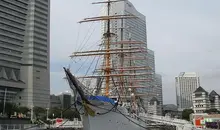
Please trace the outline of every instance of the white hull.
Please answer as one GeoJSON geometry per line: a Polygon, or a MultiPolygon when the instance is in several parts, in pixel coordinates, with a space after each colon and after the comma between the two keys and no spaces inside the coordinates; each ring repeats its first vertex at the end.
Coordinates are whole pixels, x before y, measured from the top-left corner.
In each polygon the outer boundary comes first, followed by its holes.
{"type": "Polygon", "coordinates": [[[129,117],[127,112],[126,108],[119,106],[118,105],[117,110],[115,109],[111,110],[113,111],[108,111],[114,107],[110,104],[101,104],[103,105],[98,105],[98,107],[99,108],[90,106],[96,112],[96,116],[93,117],[88,115],[83,115],[83,129],[86,130],[147,130],[144,128],[142,128],[147,126],[146,123],[141,120],[129,117]],[[144,127],[141,127],[142,126],[144,127]]]}

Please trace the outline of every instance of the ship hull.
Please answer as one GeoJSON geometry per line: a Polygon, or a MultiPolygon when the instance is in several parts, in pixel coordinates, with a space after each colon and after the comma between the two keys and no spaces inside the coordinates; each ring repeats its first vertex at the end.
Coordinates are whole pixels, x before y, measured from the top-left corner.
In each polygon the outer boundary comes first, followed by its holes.
{"type": "Polygon", "coordinates": [[[101,105],[97,105],[97,107],[91,106],[90,107],[94,110],[96,114],[95,116],[85,115],[81,116],[83,117],[83,129],[86,130],[146,130],[146,123],[142,120],[138,119],[134,117],[130,117],[126,110],[126,108],[119,106],[113,108],[114,106],[110,104],[107,104],[101,103],[101,105]]]}

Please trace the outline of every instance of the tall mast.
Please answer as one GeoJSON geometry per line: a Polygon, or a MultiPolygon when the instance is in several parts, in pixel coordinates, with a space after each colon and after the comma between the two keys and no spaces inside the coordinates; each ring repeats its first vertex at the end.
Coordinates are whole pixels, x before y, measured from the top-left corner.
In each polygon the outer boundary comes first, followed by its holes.
{"type": "MultiPolygon", "coordinates": [[[[110,50],[109,52],[110,46],[110,40],[111,36],[110,29],[110,19],[108,19],[107,22],[107,32],[108,33],[104,34],[104,36],[106,39],[106,57],[105,55],[106,67],[105,72],[107,76],[106,79],[105,95],[105,96],[109,96],[110,82],[110,76],[109,78],[110,72],[110,67],[111,69],[110,64],[110,52],[109,54],[110,50]]],[[[108,0],[107,9],[107,16],[110,16],[110,0],[108,0]]]]}
{"type": "MultiPolygon", "coordinates": [[[[150,69],[146,66],[135,66],[137,65],[132,66],[132,61],[130,65],[128,61],[141,60],[145,60],[145,58],[146,57],[133,55],[135,53],[147,53],[146,48],[143,46],[145,43],[141,41],[124,40],[123,34],[124,28],[124,19],[134,18],[138,17],[131,14],[126,15],[120,14],[111,15],[111,3],[126,1],[127,0],[105,0],[107,1],[97,2],[92,3],[95,4],[106,4],[106,12],[104,16],[85,18],[81,21],[79,23],[91,22],[96,21],[104,21],[105,23],[105,31],[103,35],[104,42],[100,44],[103,48],[100,50],[89,50],[85,51],[75,52],[71,55],[72,59],[74,57],[101,56],[103,57],[103,62],[102,66],[98,69],[95,68],[98,73],[100,74],[96,75],[88,75],[77,77],[78,78],[96,78],[103,77],[105,84],[103,84],[104,89],[100,88],[105,91],[102,94],[108,97],[115,96],[115,94],[112,90],[116,91],[117,87],[113,88],[110,87],[114,85],[122,87],[121,88],[121,93],[120,98],[121,97],[125,96],[124,100],[125,99],[127,98],[125,90],[130,87],[133,91],[137,88],[143,88],[147,86],[142,85],[138,85],[134,86],[134,82],[145,82],[148,80],[146,79],[141,79],[135,76],[152,75],[148,72],[147,72],[143,70],[148,70],[150,69]],[[117,42],[112,41],[112,36],[114,35],[111,31],[111,20],[118,20],[120,19],[121,21],[121,34],[120,41],[115,41],[117,42]],[[112,64],[112,60],[116,60],[114,58],[116,55],[120,57],[119,61],[120,59],[119,65],[115,66],[112,64]],[[111,47],[115,45],[119,45],[118,48],[111,47]],[[130,79],[125,81],[125,77],[130,77],[130,79]],[[116,82],[112,81],[117,78],[116,82]],[[137,45],[137,47],[133,47],[133,45],[137,45]],[[111,72],[114,71],[115,73],[111,72]],[[145,72],[147,73],[142,73],[145,72]]],[[[137,94],[134,96],[139,96],[146,95],[146,94],[137,94]]]]}

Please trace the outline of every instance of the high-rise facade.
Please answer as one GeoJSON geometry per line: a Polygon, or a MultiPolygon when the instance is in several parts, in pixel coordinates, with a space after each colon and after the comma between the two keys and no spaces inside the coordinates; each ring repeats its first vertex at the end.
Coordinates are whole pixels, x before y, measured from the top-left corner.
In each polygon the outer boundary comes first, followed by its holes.
{"type": "Polygon", "coordinates": [[[161,107],[162,109],[163,103],[163,94],[162,89],[163,91],[162,86],[162,76],[159,74],[155,74],[155,92],[157,96],[156,96],[159,102],[160,102],[161,107]]]}
{"type": "Polygon", "coordinates": [[[200,80],[198,74],[194,72],[181,72],[178,77],[175,78],[176,95],[176,99],[178,108],[179,110],[188,109],[192,108],[193,106],[192,95],[195,90],[200,86],[200,80]]]}
{"type": "MultiPolygon", "coordinates": [[[[155,73],[155,58],[154,51],[149,49],[147,49],[148,55],[147,54],[147,59],[148,63],[147,61],[149,67],[151,68],[152,73],[155,73]]],[[[153,74],[152,76],[154,76],[153,74]]]]}
{"type": "Polygon", "coordinates": [[[50,94],[50,90],[49,65],[49,53],[50,42],[49,38],[50,8],[50,1],[48,0],[0,0],[0,63],[0,88],[6,96],[13,95],[13,99],[20,105],[29,107],[33,106],[46,107],[49,105],[50,94]]]}
{"type": "Polygon", "coordinates": [[[24,88],[25,83],[21,78],[21,73],[20,69],[22,65],[22,54],[23,50],[25,33],[26,29],[26,21],[28,6],[28,1],[23,0],[19,1],[9,0],[0,0],[0,100],[3,101],[10,101],[16,96],[18,92],[22,91],[24,88]]]}
{"type": "Polygon", "coordinates": [[[147,49],[147,63],[150,69],[149,71],[153,74],[148,76],[149,78],[148,84],[150,85],[147,89],[146,87],[149,96],[148,97],[148,101],[150,101],[153,97],[157,98],[156,88],[155,83],[155,58],[154,51],[149,49],[147,49]]]}
{"type": "MultiPolygon", "coordinates": [[[[126,49],[133,48],[139,48],[143,50],[143,52],[135,53],[128,53],[123,55],[114,55],[111,60],[114,68],[128,67],[132,67],[136,66],[143,67],[148,65],[147,62],[147,43],[146,22],[146,17],[142,14],[136,10],[136,9],[131,2],[127,1],[121,1],[119,2],[114,2],[111,4],[111,8],[110,15],[133,15],[137,17],[135,18],[117,19],[113,19],[112,18],[110,27],[112,33],[116,34],[111,40],[112,42],[131,41],[135,41],[144,43],[142,44],[117,44],[111,45],[111,48],[115,48],[119,49],[122,48],[126,49]],[[124,57],[122,62],[120,57],[124,57]]],[[[135,82],[134,80],[133,85],[138,86],[135,90],[137,94],[146,94],[146,96],[142,96],[144,103],[144,104],[148,105],[148,100],[147,96],[148,89],[150,82],[147,81],[143,82],[135,82]]],[[[122,73],[145,73],[150,71],[148,70],[137,70],[133,71],[125,71],[122,73]]],[[[132,77],[126,77],[125,79],[124,77],[125,86],[132,86],[130,85],[131,79],[132,77]]],[[[145,79],[150,78],[149,75],[143,75],[139,76],[135,76],[135,79],[145,79]]],[[[107,26],[106,27],[106,22],[103,22],[102,27],[102,33],[106,32],[107,26]]],[[[105,13],[106,16],[106,12],[102,12],[105,13]]]]}
{"type": "MultiPolygon", "coordinates": [[[[148,65],[150,68],[150,70],[152,73],[151,77],[149,83],[150,81],[151,86],[147,88],[148,90],[148,99],[151,100],[156,98],[159,102],[158,107],[159,105],[158,109],[159,113],[157,114],[162,114],[163,97],[162,92],[162,76],[158,74],[155,73],[156,69],[155,68],[155,55],[153,50],[148,49],[147,60],[148,65]]],[[[150,108],[152,107],[147,107],[150,108]]]]}

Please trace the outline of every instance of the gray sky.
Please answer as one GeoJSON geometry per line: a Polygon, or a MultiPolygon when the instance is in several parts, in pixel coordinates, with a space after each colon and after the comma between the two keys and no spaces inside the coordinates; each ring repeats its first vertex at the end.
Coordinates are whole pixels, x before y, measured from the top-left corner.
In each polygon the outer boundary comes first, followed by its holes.
{"type": "MultiPolygon", "coordinates": [[[[220,0],[129,0],[133,3],[137,10],[145,15],[147,20],[147,28],[148,48],[149,48],[155,51],[156,63],[156,71],[163,76],[163,83],[164,103],[175,103],[175,92],[174,77],[183,71],[193,71],[198,72],[201,78],[201,86],[205,88],[208,92],[214,89],[220,94],[220,86],[219,88],[220,80],[220,35],[220,0]]],[[[80,30],[80,34],[86,33],[86,30],[90,27],[87,25],[80,25],[76,23],[85,17],[97,15],[99,14],[99,6],[90,4],[94,0],[80,0],[76,2],[73,0],[51,0],[51,93],[59,93],[69,89],[67,83],[62,78],[64,75],[62,70],[62,66],[66,66],[70,63],[69,56],[74,50],[77,42],[83,39],[83,35],[77,39],[78,32],[80,30]]],[[[96,41],[100,38],[99,31],[96,35],[92,36],[91,41],[96,41]]]]}

